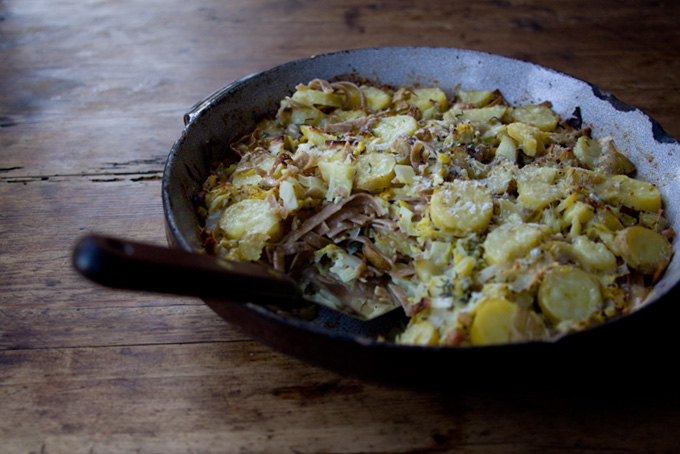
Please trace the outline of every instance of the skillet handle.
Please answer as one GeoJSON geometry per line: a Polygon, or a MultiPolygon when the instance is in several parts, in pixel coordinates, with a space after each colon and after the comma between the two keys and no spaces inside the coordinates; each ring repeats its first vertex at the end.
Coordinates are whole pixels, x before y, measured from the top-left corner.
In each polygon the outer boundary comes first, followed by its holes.
{"type": "Polygon", "coordinates": [[[226,301],[266,304],[278,304],[302,300],[302,295],[298,286],[287,276],[272,269],[253,263],[228,261],[213,256],[92,234],[79,239],[73,251],[73,266],[84,276],[95,282],[108,287],[220,299],[226,301]]]}
{"type": "Polygon", "coordinates": [[[200,112],[212,103],[217,100],[226,92],[232,90],[235,86],[256,75],[258,73],[253,73],[237,80],[225,86],[218,89],[208,96],[191,107],[184,115],[183,120],[186,128],[200,112]]]}

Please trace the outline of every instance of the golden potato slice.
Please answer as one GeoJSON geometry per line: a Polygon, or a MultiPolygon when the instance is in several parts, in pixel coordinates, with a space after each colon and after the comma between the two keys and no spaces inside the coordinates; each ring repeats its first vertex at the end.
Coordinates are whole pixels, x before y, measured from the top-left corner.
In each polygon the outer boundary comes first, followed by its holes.
{"type": "Polygon", "coordinates": [[[336,161],[319,162],[318,167],[321,173],[323,180],[327,182],[328,186],[326,200],[337,200],[341,198],[351,196],[355,171],[355,166],[347,163],[336,161]]]}
{"type": "Polygon", "coordinates": [[[518,182],[518,191],[519,195],[517,199],[520,205],[531,210],[539,210],[544,208],[551,203],[561,199],[565,194],[559,187],[554,184],[526,179],[523,179],[518,182]]]}
{"type": "Polygon", "coordinates": [[[558,117],[548,106],[541,104],[537,105],[526,105],[515,108],[512,112],[511,116],[513,121],[526,123],[536,127],[542,131],[549,132],[554,130],[558,122],[558,117]]]}
{"type": "MultiPolygon", "coordinates": [[[[463,121],[467,120],[475,123],[490,122],[496,120],[500,121],[507,114],[509,107],[501,105],[496,105],[494,106],[461,110],[453,115],[463,121]]],[[[454,109],[451,109],[452,114],[454,109]]]]}
{"type": "Polygon", "coordinates": [[[505,133],[501,135],[500,142],[495,152],[496,156],[502,156],[509,161],[513,163],[517,161],[517,151],[518,145],[517,141],[505,133]]]}
{"type": "Polygon", "coordinates": [[[295,92],[291,98],[297,102],[311,106],[326,106],[339,107],[343,105],[345,99],[340,94],[333,92],[328,93],[320,90],[311,89],[303,85],[298,85],[295,92]]]}
{"type": "Polygon", "coordinates": [[[443,112],[448,109],[448,102],[445,94],[440,88],[422,88],[414,90],[414,95],[411,99],[423,114],[423,118],[432,118],[438,113],[443,112]]]}
{"type": "Polygon", "coordinates": [[[583,321],[595,311],[601,307],[603,302],[599,283],[592,275],[578,268],[567,265],[562,265],[554,268],[547,274],[540,285],[538,293],[538,303],[543,313],[551,322],[556,323],[567,320],[574,320],[583,321]]]}
{"type": "Polygon", "coordinates": [[[489,263],[496,265],[501,265],[507,263],[525,255],[532,249],[540,243],[544,235],[543,231],[537,225],[525,224],[503,224],[489,233],[483,244],[485,252],[485,257],[489,263]]]}
{"type": "Polygon", "coordinates": [[[652,184],[648,182],[631,178],[624,175],[616,175],[606,179],[595,188],[596,194],[607,203],[620,206],[625,206],[633,209],[637,211],[642,211],[657,212],[662,206],[660,191],[652,184]]]}
{"type": "Polygon", "coordinates": [[[527,155],[532,157],[543,152],[545,150],[544,139],[544,133],[539,128],[525,123],[517,122],[512,122],[507,127],[507,134],[518,142],[518,148],[522,150],[527,155]]]}
{"type": "Polygon", "coordinates": [[[432,323],[426,320],[420,320],[422,321],[415,322],[409,325],[405,331],[400,335],[399,342],[403,344],[418,345],[437,345],[439,342],[439,333],[432,323]]]}
{"type": "Polygon", "coordinates": [[[389,141],[400,135],[412,135],[419,127],[415,118],[409,115],[396,115],[394,116],[384,117],[379,120],[373,129],[373,134],[387,141],[389,141]]]}
{"type": "Polygon", "coordinates": [[[488,90],[459,90],[458,94],[458,98],[461,102],[466,104],[473,105],[479,108],[487,105],[493,98],[493,92],[488,90]]]}
{"type": "Polygon", "coordinates": [[[300,131],[305,139],[309,142],[321,147],[325,147],[327,141],[331,141],[335,138],[328,134],[324,133],[317,128],[304,125],[300,126],[300,131]]]}
{"type": "Polygon", "coordinates": [[[592,272],[605,271],[605,272],[612,271],[616,268],[616,257],[603,243],[595,242],[582,235],[580,235],[573,240],[573,252],[576,258],[585,269],[592,272]]]}
{"type": "Polygon", "coordinates": [[[595,170],[595,163],[602,153],[602,146],[594,140],[585,136],[581,136],[576,142],[573,148],[573,153],[581,163],[591,170],[595,170]]]}
{"type": "Polygon", "coordinates": [[[391,105],[392,100],[390,95],[384,91],[376,87],[370,86],[360,86],[361,89],[365,95],[367,108],[372,111],[377,111],[381,110],[386,109],[391,105]]]}
{"type": "Polygon", "coordinates": [[[516,304],[510,302],[504,299],[493,299],[483,302],[476,310],[476,314],[470,329],[470,340],[475,345],[503,344],[510,341],[511,329],[513,318],[518,308],[516,304]]]}
{"type": "Polygon", "coordinates": [[[281,218],[277,212],[273,211],[268,201],[261,199],[246,199],[229,206],[223,213],[219,222],[220,227],[225,233],[229,237],[233,239],[241,239],[247,234],[266,234],[272,240],[276,240],[280,235],[282,230],[281,223],[281,218]]]}
{"type": "Polygon", "coordinates": [[[354,163],[355,169],[355,188],[371,192],[379,192],[390,186],[392,180],[395,176],[395,171],[396,159],[390,154],[380,153],[361,154],[354,163]]]}
{"type": "Polygon", "coordinates": [[[670,261],[672,254],[672,249],[670,244],[666,238],[658,233],[645,227],[637,226],[632,226],[619,231],[616,236],[615,243],[622,257],[630,267],[645,274],[654,274],[661,268],[666,266],[670,261]]]}
{"type": "Polygon", "coordinates": [[[430,204],[430,215],[433,223],[438,229],[455,234],[464,234],[483,231],[490,221],[493,214],[493,201],[490,191],[477,183],[469,180],[455,180],[449,186],[435,190],[432,196],[430,204]]]}
{"type": "Polygon", "coordinates": [[[283,111],[280,117],[281,121],[284,125],[288,124],[307,125],[321,125],[326,117],[326,115],[320,110],[313,106],[309,106],[301,104],[289,110],[283,111]]]}

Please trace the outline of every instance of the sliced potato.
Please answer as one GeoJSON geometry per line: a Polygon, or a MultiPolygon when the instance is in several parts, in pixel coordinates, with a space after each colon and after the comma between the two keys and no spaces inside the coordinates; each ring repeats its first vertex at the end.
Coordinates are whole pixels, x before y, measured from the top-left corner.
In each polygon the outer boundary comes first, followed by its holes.
{"type": "Polygon", "coordinates": [[[594,140],[585,136],[583,136],[578,138],[573,148],[573,153],[584,166],[591,170],[596,169],[595,163],[602,153],[602,146],[594,140]]]}
{"type": "Polygon", "coordinates": [[[506,193],[511,186],[511,184],[516,182],[516,177],[518,170],[517,166],[511,163],[498,163],[491,167],[490,171],[488,171],[485,182],[485,186],[494,194],[500,195],[506,193]]]}
{"type": "Polygon", "coordinates": [[[488,90],[459,90],[458,94],[458,98],[462,103],[473,105],[477,107],[483,107],[490,103],[493,98],[493,92],[488,90]]]}
{"type": "Polygon", "coordinates": [[[539,210],[551,203],[566,197],[566,195],[561,187],[556,182],[559,175],[559,170],[549,167],[543,167],[525,166],[519,173],[517,178],[518,202],[523,206],[532,210],[539,210]]]}
{"type": "Polygon", "coordinates": [[[398,164],[394,166],[395,176],[398,182],[404,184],[409,184],[407,185],[413,184],[416,175],[411,165],[406,165],[398,164]]]}
{"type": "Polygon", "coordinates": [[[584,268],[592,272],[603,271],[613,271],[616,267],[616,257],[603,243],[595,242],[582,235],[574,238],[572,251],[578,261],[582,264],[584,268]]]}
{"type": "Polygon", "coordinates": [[[224,212],[220,219],[219,225],[228,237],[235,239],[240,239],[247,234],[265,234],[272,240],[278,239],[282,231],[280,215],[272,210],[268,201],[261,199],[246,199],[229,206],[224,212]]]}
{"type": "Polygon", "coordinates": [[[435,190],[432,196],[430,204],[430,214],[432,221],[438,229],[455,234],[464,234],[483,231],[490,221],[493,214],[493,201],[490,191],[477,183],[469,180],[455,180],[449,186],[435,190]]]}
{"type": "Polygon", "coordinates": [[[431,118],[435,115],[448,109],[448,102],[445,94],[440,88],[420,88],[414,90],[414,95],[411,99],[423,114],[423,118],[431,118]]]}
{"type": "Polygon", "coordinates": [[[662,207],[660,192],[654,185],[648,182],[631,178],[624,175],[615,175],[607,179],[596,188],[596,193],[606,202],[616,205],[628,207],[638,211],[644,211],[657,212],[662,207]]]}
{"type": "Polygon", "coordinates": [[[580,201],[577,201],[572,204],[568,206],[565,210],[563,215],[565,220],[570,223],[577,221],[582,224],[584,224],[590,220],[593,217],[595,209],[592,206],[580,201]]]}
{"type": "Polygon", "coordinates": [[[538,340],[543,340],[549,338],[549,332],[542,317],[534,310],[522,307],[518,304],[518,308],[512,317],[510,329],[510,342],[538,340]]]}
{"type": "Polygon", "coordinates": [[[602,147],[602,153],[596,164],[598,169],[608,174],[632,174],[636,169],[634,163],[616,147],[611,137],[607,137],[605,138],[601,138],[597,141],[602,147]]]}
{"type": "Polygon", "coordinates": [[[516,140],[511,137],[507,134],[502,134],[500,139],[500,143],[496,150],[496,156],[502,156],[509,161],[513,163],[517,161],[517,156],[518,144],[516,140]]]}
{"type": "Polygon", "coordinates": [[[538,303],[544,315],[553,323],[569,320],[583,321],[602,306],[603,301],[599,282],[592,275],[576,267],[567,265],[561,265],[552,269],[544,278],[540,285],[538,293],[538,303]]]}
{"type": "Polygon", "coordinates": [[[667,265],[670,261],[672,254],[672,249],[670,244],[666,238],[653,230],[639,226],[632,226],[619,231],[616,236],[615,243],[626,263],[632,268],[639,271],[644,274],[653,274],[667,265]]]}
{"type": "Polygon", "coordinates": [[[603,139],[597,141],[584,136],[578,139],[573,149],[574,153],[581,163],[591,170],[596,170],[603,173],[611,175],[622,174],[629,174],[635,171],[635,165],[615,147],[611,138],[603,139]]]}
{"type": "Polygon", "coordinates": [[[319,125],[325,120],[326,116],[322,111],[313,106],[300,105],[289,109],[285,109],[281,111],[280,119],[283,124],[312,125],[319,125]]]}
{"type": "Polygon", "coordinates": [[[372,111],[377,111],[381,110],[386,109],[390,106],[392,101],[391,97],[388,93],[384,91],[379,88],[371,86],[360,86],[361,89],[365,95],[367,108],[372,111]]]}
{"type": "Polygon", "coordinates": [[[299,208],[299,203],[297,195],[296,187],[297,183],[296,180],[290,179],[282,181],[279,185],[279,197],[285,209],[292,212],[299,208]]]}
{"type": "Polygon", "coordinates": [[[549,132],[554,130],[558,122],[558,118],[551,108],[543,104],[537,105],[525,105],[513,109],[511,116],[513,121],[526,123],[536,127],[542,131],[549,132]]]}
{"type": "Polygon", "coordinates": [[[396,115],[394,116],[384,117],[379,120],[373,129],[373,134],[387,141],[389,141],[400,135],[412,135],[419,127],[417,122],[414,117],[407,115],[396,115]]]}
{"type": "Polygon", "coordinates": [[[244,186],[257,184],[261,178],[260,172],[269,172],[274,168],[276,161],[276,157],[267,153],[262,152],[258,153],[250,153],[240,160],[235,169],[232,175],[232,183],[237,186],[244,186]]]}
{"type": "Polygon", "coordinates": [[[564,195],[563,191],[557,186],[551,183],[532,180],[530,179],[523,179],[518,182],[518,191],[519,195],[517,200],[522,206],[532,210],[539,210],[545,207],[551,203],[561,199],[564,195]]]}
{"type": "Polygon", "coordinates": [[[606,176],[592,171],[577,167],[571,167],[567,169],[565,176],[565,182],[574,189],[585,188],[594,188],[608,180],[606,176]]]}
{"type": "Polygon", "coordinates": [[[317,128],[304,125],[300,126],[300,131],[305,139],[309,142],[321,147],[325,147],[326,141],[331,141],[335,138],[330,135],[323,132],[317,128]]]}
{"type": "Polygon", "coordinates": [[[504,299],[492,299],[484,302],[476,309],[476,314],[470,329],[470,340],[475,345],[503,344],[510,341],[512,322],[518,308],[516,304],[510,302],[504,299]]]}
{"type": "Polygon", "coordinates": [[[495,119],[500,121],[501,119],[505,117],[509,109],[509,107],[501,105],[496,105],[494,106],[469,109],[458,112],[451,112],[458,118],[463,121],[480,122],[489,122],[495,119]]]}
{"type": "Polygon", "coordinates": [[[512,122],[507,127],[507,134],[518,142],[518,148],[522,150],[527,155],[533,157],[541,153],[545,150],[544,139],[544,134],[539,128],[525,123],[517,122],[512,122]]]}
{"type": "Polygon", "coordinates": [[[371,192],[379,192],[390,186],[391,181],[395,176],[395,170],[396,160],[391,154],[383,153],[371,153],[360,155],[354,164],[355,168],[355,188],[371,192]]]}
{"type": "Polygon", "coordinates": [[[331,161],[327,162],[319,162],[318,167],[321,173],[323,180],[327,182],[328,188],[326,195],[326,200],[335,200],[344,197],[348,197],[352,192],[355,169],[351,164],[338,161],[331,161]]]}
{"type": "Polygon", "coordinates": [[[326,106],[339,107],[343,105],[344,101],[343,95],[333,92],[328,93],[321,90],[310,89],[310,88],[304,85],[298,85],[295,92],[291,98],[297,102],[311,106],[326,106]]]}
{"type": "Polygon", "coordinates": [[[485,257],[489,263],[496,265],[501,265],[507,263],[525,255],[532,249],[540,243],[544,235],[543,231],[537,226],[528,224],[503,224],[490,232],[484,242],[485,257]]]}
{"type": "Polygon", "coordinates": [[[262,251],[269,239],[269,235],[262,233],[245,234],[241,239],[238,240],[238,245],[235,250],[241,260],[250,261],[257,261],[261,258],[262,251]]]}
{"type": "Polygon", "coordinates": [[[597,221],[608,230],[615,232],[624,228],[623,225],[614,212],[610,207],[606,206],[597,209],[597,221]]]}
{"type": "Polygon", "coordinates": [[[437,345],[439,342],[439,333],[432,323],[426,320],[420,320],[420,321],[410,324],[404,332],[400,335],[399,340],[400,343],[414,345],[437,345]]]}
{"type": "Polygon", "coordinates": [[[232,175],[232,182],[236,187],[252,186],[256,185],[263,178],[257,172],[254,168],[244,168],[235,170],[232,175]]]}

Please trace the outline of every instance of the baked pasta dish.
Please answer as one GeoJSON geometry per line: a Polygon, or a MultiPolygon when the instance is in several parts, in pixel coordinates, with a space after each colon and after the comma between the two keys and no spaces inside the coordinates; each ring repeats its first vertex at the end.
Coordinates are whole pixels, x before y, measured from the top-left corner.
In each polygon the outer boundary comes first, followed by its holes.
{"type": "Polygon", "coordinates": [[[282,100],[275,116],[261,121],[253,131],[230,144],[231,156],[215,166],[201,193],[199,211],[205,221],[203,236],[206,251],[228,259],[264,263],[295,278],[308,298],[327,305],[348,308],[369,318],[401,306],[410,321],[395,341],[404,344],[453,346],[492,344],[550,339],[628,313],[644,302],[672,257],[672,231],[664,217],[660,192],[653,184],[635,178],[635,164],[607,137],[591,137],[591,131],[582,125],[578,108],[568,120],[560,117],[548,102],[513,106],[497,91],[456,89],[454,97],[435,87],[394,87],[345,81],[331,82],[315,79],[282,100]]]}

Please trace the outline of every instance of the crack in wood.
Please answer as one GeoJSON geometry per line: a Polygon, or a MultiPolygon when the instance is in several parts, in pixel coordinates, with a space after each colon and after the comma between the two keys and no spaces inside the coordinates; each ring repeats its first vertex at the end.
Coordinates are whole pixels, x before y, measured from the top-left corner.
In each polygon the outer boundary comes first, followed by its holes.
{"type": "Polygon", "coordinates": [[[0,116],[0,128],[1,128],[9,127],[14,126],[18,124],[10,117],[4,116],[0,116]]]}
{"type": "MultiPolygon", "coordinates": [[[[121,167],[137,165],[164,165],[167,158],[164,154],[163,156],[159,156],[154,158],[133,160],[124,162],[104,162],[103,164],[113,167],[121,167]]],[[[106,169],[103,166],[102,169],[106,169]]]]}
{"type": "Polygon", "coordinates": [[[42,181],[57,181],[61,182],[81,179],[93,182],[110,182],[131,181],[135,182],[142,181],[152,181],[161,180],[163,173],[161,170],[148,170],[150,171],[127,172],[93,173],[67,174],[37,175],[25,175],[0,177],[0,182],[11,183],[19,183],[24,184],[42,181]]]}

